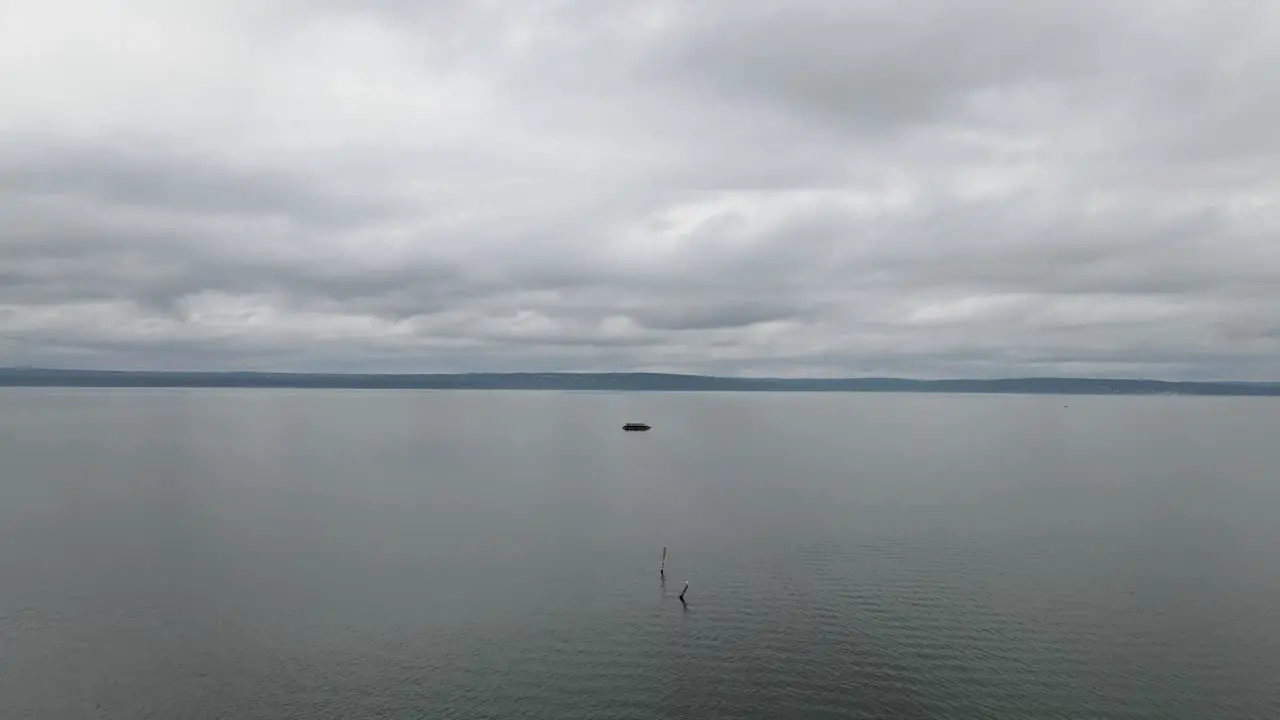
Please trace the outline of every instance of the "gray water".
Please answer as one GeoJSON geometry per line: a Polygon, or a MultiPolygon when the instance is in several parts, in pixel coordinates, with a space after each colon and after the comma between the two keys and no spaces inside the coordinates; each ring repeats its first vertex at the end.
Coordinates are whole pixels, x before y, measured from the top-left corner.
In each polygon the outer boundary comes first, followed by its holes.
{"type": "Polygon", "coordinates": [[[1033,718],[1278,718],[1280,708],[1280,401],[1264,399],[877,395],[13,389],[0,391],[0,717],[7,718],[1033,718]],[[630,419],[655,425],[644,435],[619,430],[630,419]],[[669,547],[665,586],[657,573],[663,545],[669,547]],[[688,579],[687,607],[675,597],[688,579]]]}

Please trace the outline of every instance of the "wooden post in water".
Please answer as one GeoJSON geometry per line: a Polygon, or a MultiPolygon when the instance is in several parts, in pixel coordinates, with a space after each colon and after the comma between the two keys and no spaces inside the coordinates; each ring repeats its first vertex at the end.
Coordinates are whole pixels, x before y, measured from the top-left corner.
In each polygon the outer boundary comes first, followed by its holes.
{"type": "Polygon", "coordinates": [[[667,548],[668,547],[664,546],[662,556],[660,567],[660,576],[665,577],[665,561],[667,554],[667,548]]]}
{"type": "Polygon", "coordinates": [[[686,603],[685,599],[685,595],[689,587],[689,583],[690,582],[686,581],[682,590],[678,597],[682,604],[686,603]]]}

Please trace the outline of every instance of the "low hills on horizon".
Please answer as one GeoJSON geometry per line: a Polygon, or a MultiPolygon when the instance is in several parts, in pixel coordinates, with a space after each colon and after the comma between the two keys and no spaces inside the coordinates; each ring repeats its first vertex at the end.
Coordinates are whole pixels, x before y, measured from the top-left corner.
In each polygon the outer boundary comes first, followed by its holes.
{"type": "Polygon", "coordinates": [[[349,373],[285,373],[242,371],[144,371],[29,368],[0,368],[0,387],[217,388],[414,389],[646,391],[911,392],[1026,394],[1077,394],[1264,396],[1280,396],[1280,382],[1196,381],[1054,377],[924,380],[882,377],[823,378],[753,378],[634,372],[600,373],[546,372],[542,373],[363,374],[349,373]]]}

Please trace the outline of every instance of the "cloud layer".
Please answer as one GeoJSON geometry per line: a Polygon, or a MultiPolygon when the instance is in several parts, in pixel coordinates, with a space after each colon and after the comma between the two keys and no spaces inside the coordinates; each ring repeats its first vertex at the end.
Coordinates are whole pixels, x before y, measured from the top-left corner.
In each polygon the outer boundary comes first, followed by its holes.
{"type": "Polygon", "coordinates": [[[1178,0],[1056,3],[803,0],[522,2],[234,0],[47,2],[0,4],[0,365],[361,371],[658,370],[744,375],[988,376],[1042,374],[1261,379],[1280,374],[1280,8],[1270,3],[1178,0]]]}

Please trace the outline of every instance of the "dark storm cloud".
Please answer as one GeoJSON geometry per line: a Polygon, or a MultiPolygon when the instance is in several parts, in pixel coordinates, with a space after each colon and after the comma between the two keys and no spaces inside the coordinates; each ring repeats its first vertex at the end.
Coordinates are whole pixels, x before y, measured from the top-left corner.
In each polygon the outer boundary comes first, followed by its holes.
{"type": "Polygon", "coordinates": [[[1280,9],[1252,2],[1012,3],[777,1],[640,2],[229,2],[176,4],[118,0],[93,7],[56,2],[7,7],[0,22],[0,364],[337,370],[664,370],[742,374],[1010,375],[1059,373],[1248,378],[1276,375],[1280,297],[1280,78],[1280,9]]]}

